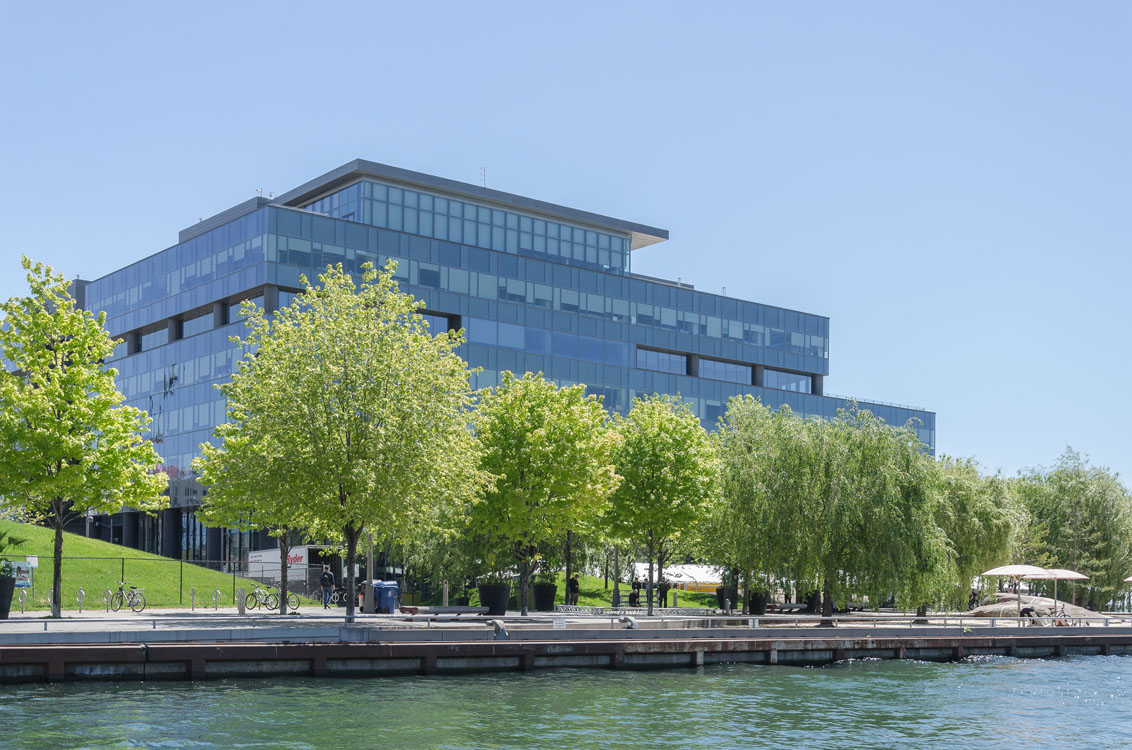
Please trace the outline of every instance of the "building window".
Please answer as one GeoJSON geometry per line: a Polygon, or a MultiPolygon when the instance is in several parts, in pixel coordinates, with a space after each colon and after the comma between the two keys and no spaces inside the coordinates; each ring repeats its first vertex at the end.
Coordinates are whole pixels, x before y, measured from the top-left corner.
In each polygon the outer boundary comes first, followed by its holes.
{"type": "Polygon", "coordinates": [[[764,372],[764,385],[768,388],[805,393],[812,393],[812,378],[808,375],[780,371],[767,368],[764,372]]]}
{"type": "Polygon", "coordinates": [[[168,331],[166,327],[155,331],[141,335],[141,350],[146,351],[168,343],[168,331]]]}
{"type": "MultiPolygon", "coordinates": [[[[229,306],[228,319],[230,323],[241,319],[241,315],[240,311],[242,302],[237,302],[229,306]]],[[[252,302],[258,307],[263,308],[263,296],[262,294],[250,299],[251,303],[252,302]]]]}
{"type": "Polygon", "coordinates": [[[685,355],[674,354],[638,348],[636,365],[638,369],[645,369],[681,375],[687,374],[687,359],[685,355]]]}
{"type": "Polygon", "coordinates": [[[211,312],[206,314],[183,321],[182,336],[186,338],[212,329],[213,317],[211,312]]]}
{"type": "Polygon", "coordinates": [[[752,383],[752,370],[751,366],[723,362],[701,358],[699,365],[699,375],[704,378],[748,385],[752,383]]]}

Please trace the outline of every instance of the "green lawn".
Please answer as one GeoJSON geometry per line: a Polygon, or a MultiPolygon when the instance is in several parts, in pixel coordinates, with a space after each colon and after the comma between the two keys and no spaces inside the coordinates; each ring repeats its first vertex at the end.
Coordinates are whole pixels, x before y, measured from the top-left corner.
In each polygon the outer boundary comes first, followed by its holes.
{"type": "MultiPolygon", "coordinates": [[[[220,606],[234,606],[233,594],[234,588],[245,588],[249,591],[259,583],[195,565],[65,532],[63,546],[62,581],[62,603],[64,612],[78,610],[75,598],[80,587],[85,591],[84,609],[105,610],[104,590],[117,590],[116,580],[125,580],[144,590],[148,608],[190,607],[190,591],[195,587],[197,607],[213,604],[212,595],[217,588],[221,592],[220,606]]],[[[52,578],[53,529],[0,520],[0,528],[28,541],[19,548],[11,550],[9,559],[23,560],[25,555],[38,555],[39,567],[33,571],[34,594],[29,588],[27,609],[50,610],[49,594],[52,578]]],[[[13,598],[12,611],[19,611],[18,600],[13,598]]]]}
{"type": "MultiPolygon", "coordinates": [[[[613,584],[611,580],[607,590],[603,578],[586,575],[579,575],[580,587],[578,606],[610,607],[612,600],[613,584]]],[[[669,604],[672,605],[673,592],[677,594],[677,602],[680,607],[701,608],[713,608],[718,605],[714,594],[669,590],[669,604]]],[[[556,581],[558,588],[555,601],[559,604],[565,604],[565,573],[559,572],[556,581]]],[[[631,589],[630,585],[624,583],[620,584],[621,606],[628,606],[628,600],[631,589]]],[[[470,606],[478,606],[478,594],[473,588],[470,592],[470,606]]],[[[451,592],[450,597],[460,596],[458,592],[451,592]]],[[[642,596],[641,606],[645,606],[644,596],[642,596]]],[[[533,598],[529,604],[533,607],[533,598]]]]}

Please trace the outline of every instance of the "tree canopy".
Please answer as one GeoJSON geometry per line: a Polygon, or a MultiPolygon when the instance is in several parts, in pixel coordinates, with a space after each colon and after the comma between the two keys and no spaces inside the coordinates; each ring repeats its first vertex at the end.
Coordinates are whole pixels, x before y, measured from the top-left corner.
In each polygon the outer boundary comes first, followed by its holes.
{"type": "Polygon", "coordinates": [[[852,594],[884,597],[895,593],[915,602],[938,598],[949,579],[950,558],[945,535],[933,519],[934,505],[929,470],[913,430],[890,427],[865,410],[843,410],[832,420],[798,418],[785,406],[774,412],[749,396],[733,398],[720,424],[719,440],[723,468],[722,493],[711,527],[721,532],[712,549],[724,562],[797,583],[801,593],[808,589],[824,591],[823,614],[830,615],[835,601],[844,601],[852,594]]]}
{"type": "Polygon", "coordinates": [[[1123,579],[1132,573],[1132,497],[1116,476],[1105,468],[1093,466],[1072,448],[1067,448],[1052,469],[1030,469],[1022,473],[1012,484],[1030,516],[1029,543],[1036,565],[1071,569],[1088,576],[1090,580],[1076,585],[1075,590],[1086,595],[1078,600],[1096,606],[1103,606],[1124,586],[1123,579]]]}
{"type": "Polygon", "coordinates": [[[607,415],[597,397],[585,394],[585,386],[578,385],[559,388],[539,374],[526,373],[521,379],[506,371],[499,386],[482,392],[473,427],[482,447],[481,468],[495,480],[481,501],[472,507],[469,532],[482,541],[481,549],[488,550],[486,562],[497,567],[517,565],[520,576],[520,603],[523,614],[528,613],[527,587],[549,545],[555,545],[570,527],[601,511],[620,480],[613,467],[613,449],[618,437],[605,429],[607,415]]]}
{"type": "Polygon", "coordinates": [[[123,404],[124,398],[115,386],[116,370],[102,365],[112,355],[116,342],[106,333],[104,312],[97,316],[76,306],[64,277],[45,265],[23,258],[22,263],[31,292],[26,296],[10,298],[0,306],[0,349],[11,368],[0,368],[0,499],[7,505],[24,507],[28,518],[47,521],[55,529],[52,616],[61,616],[60,594],[63,527],[70,519],[88,512],[113,513],[127,506],[140,510],[155,510],[168,504],[163,494],[169,477],[157,470],[161,460],[151,443],[141,438],[151,421],[144,411],[123,404]]]}
{"type": "Polygon", "coordinates": [[[658,558],[663,561],[667,552],[681,537],[689,534],[714,490],[719,475],[714,445],[688,404],[677,397],[655,395],[635,398],[627,416],[614,415],[612,429],[620,438],[614,453],[615,467],[623,479],[613,496],[606,518],[613,536],[631,541],[646,551],[648,565],[648,611],[652,614],[653,564],[658,558]]]}
{"type": "Polygon", "coordinates": [[[270,315],[252,305],[245,306],[247,334],[235,339],[245,352],[231,380],[219,387],[228,399],[229,422],[216,431],[225,442],[205,451],[204,474],[216,482],[225,463],[247,467],[258,456],[280,461],[283,473],[269,487],[273,499],[263,500],[251,479],[217,486],[221,493],[275,503],[311,535],[344,541],[347,553],[348,620],[354,619],[354,567],[360,535],[369,528],[380,540],[425,533],[436,523],[444,503],[464,501],[478,490],[482,476],[476,467],[477,450],[467,427],[471,402],[466,365],[454,351],[462,340],[461,332],[432,332],[418,312],[422,303],[398,291],[392,260],[380,273],[366,263],[359,287],[341,265],[330,267],[312,284],[302,277],[303,290],[290,305],[270,315]]]}

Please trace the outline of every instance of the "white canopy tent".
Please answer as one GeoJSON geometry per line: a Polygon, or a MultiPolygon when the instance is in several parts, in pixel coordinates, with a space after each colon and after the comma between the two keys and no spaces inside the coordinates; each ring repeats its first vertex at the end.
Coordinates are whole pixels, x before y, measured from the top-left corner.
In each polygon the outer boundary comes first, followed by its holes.
{"type": "Polygon", "coordinates": [[[1064,569],[1053,568],[1048,570],[1049,575],[1032,575],[1027,577],[1032,580],[1054,580],[1054,597],[1055,607],[1058,600],[1057,593],[1057,588],[1058,580],[1089,580],[1089,577],[1075,571],[1064,569]]]}
{"type": "MultiPolygon", "coordinates": [[[[1056,579],[1049,570],[1035,566],[1020,564],[1015,564],[994,568],[981,574],[983,576],[995,576],[1008,577],[1017,581],[1024,578],[1029,579],[1035,578],[1056,579]]],[[[1017,594],[1017,605],[1019,622],[1021,619],[1021,595],[1020,590],[1017,594]]]]}

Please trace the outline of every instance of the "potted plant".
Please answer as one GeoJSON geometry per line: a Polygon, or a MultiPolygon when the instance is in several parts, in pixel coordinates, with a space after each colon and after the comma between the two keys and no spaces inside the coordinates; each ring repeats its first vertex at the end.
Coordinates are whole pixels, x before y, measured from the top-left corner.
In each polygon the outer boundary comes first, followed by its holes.
{"type": "MultiPolygon", "coordinates": [[[[0,620],[8,620],[15,586],[15,567],[11,561],[4,559],[0,564],[0,620]]],[[[0,555],[6,554],[11,549],[24,544],[26,540],[14,536],[9,532],[0,530],[0,555]]]]}
{"type": "Polygon", "coordinates": [[[499,616],[506,613],[512,587],[506,577],[498,573],[491,573],[480,578],[477,585],[477,590],[479,595],[480,605],[488,608],[487,614],[499,616]]]}
{"type": "Polygon", "coordinates": [[[543,570],[537,576],[533,586],[534,610],[542,612],[554,611],[557,588],[556,580],[556,572],[552,570],[543,570]]]}

